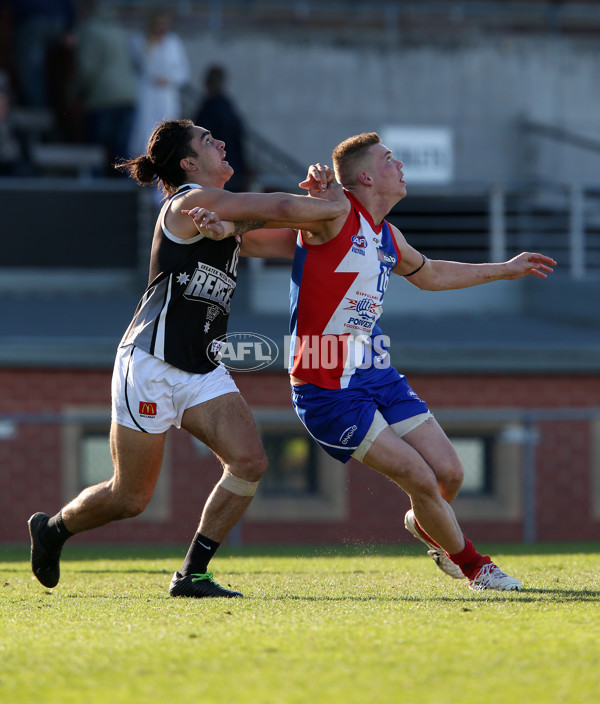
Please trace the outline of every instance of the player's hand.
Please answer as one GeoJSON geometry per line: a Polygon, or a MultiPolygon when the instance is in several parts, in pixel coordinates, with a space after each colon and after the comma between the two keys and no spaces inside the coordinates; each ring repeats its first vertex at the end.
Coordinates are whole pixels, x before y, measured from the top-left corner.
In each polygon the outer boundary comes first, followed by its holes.
{"type": "Polygon", "coordinates": [[[333,181],[332,183],[328,184],[327,188],[323,189],[322,188],[316,189],[309,189],[309,195],[312,197],[318,198],[322,200],[332,201],[347,202],[343,188],[337,182],[333,181]]]}
{"type": "Polygon", "coordinates": [[[553,272],[553,268],[557,263],[553,258],[537,253],[523,252],[506,263],[508,271],[506,279],[516,279],[524,276],[531,275],[546,279],[548,274],[553,272]]]}
{"type": "Polygon", "coordinates": [[[208,238],[214,240],[222,240],[231,234],[231,229],[226,226],[216,213],[205,208],[197,207],[187,210],[181,210],[181,213],[189,216],[193,221],[195,226],[199,233],[208,238]]]}
{"type": "Polygon", "coordinates": [[[309,166],[307,176],[303,181],[299,183],[299,187],[309,191],[323,192],[327,189],[329,185],[335,183],[335,177],[333,169],[326,165],[319,163],[309,166]]]}
{"type": "Polygon", "coordinates": [[[345,196],[342,188],[335,180],[335,176],[334,172],[329,166],[318,163],[309,167],[307,176],[305,180],[299,183],[299,186],[307,190],[310,196],[330,201],[345,201],[345,196]]]}

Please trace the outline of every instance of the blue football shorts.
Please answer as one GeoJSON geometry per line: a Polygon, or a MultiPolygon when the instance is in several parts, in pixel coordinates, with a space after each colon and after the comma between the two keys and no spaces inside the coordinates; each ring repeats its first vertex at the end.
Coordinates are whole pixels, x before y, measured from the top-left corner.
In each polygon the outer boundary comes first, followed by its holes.
{"type": "Polygon", "coordinates": [[[373,423],[377,410],[389,426],[413,417],[430,413],[426,403],[420,399],[401,374],[394,367],[378,370],[371,369],[368,374],[359,376],[360,383],[352,384],[349,388],[332,390],[319,387],[309,383],[292,385],[292,403],[298,416],[316,442],[331,456],[344,463],[348,461],[364,439],[373,423]]]}

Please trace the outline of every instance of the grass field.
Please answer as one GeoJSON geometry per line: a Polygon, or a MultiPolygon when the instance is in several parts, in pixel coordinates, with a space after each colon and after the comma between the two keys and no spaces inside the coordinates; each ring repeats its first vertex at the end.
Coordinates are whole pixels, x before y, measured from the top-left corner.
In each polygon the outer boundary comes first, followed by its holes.
{"type": "Polygon", "coordinates": [[[600,544],[534,546],[483,546],[505,570],[524,581],[521,593],[473,593],[463,583],[444,577],[417,547],[252,550],[222,551],[210,565],[218,582],[243,590],[245,599],[196,601],[169,598],[167,588],[172,572],[179,567],[185,549],[96,549],[66,546],[60,585],[50,592],[30,575],[27,548],[0,548],[0,703],[5,704],[103,704],[192,702],[232,704],[346,704],[411,702],[418,704],[514,704],[599,703],[600,699],[600,544]]]}

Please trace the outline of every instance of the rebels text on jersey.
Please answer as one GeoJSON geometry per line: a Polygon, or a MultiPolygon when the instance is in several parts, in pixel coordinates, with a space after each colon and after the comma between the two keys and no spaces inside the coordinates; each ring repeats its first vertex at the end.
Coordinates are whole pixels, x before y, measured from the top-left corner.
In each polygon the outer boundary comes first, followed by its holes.
{"type": "Polygon", "coordinates": [[[290,293],[291,319],[290,373],[298,379],[325,388],[336,389],[349,387],[358,370],[389,363],[386,341],[378,324],[382,311],[382,303],[391,271],[401,259],[394,238],[387,221],[375,225],[369,213],[352,194],[345,192],[351,203],[351,210],[339,234],[327,243],[316,245],[308,244],[300,232],[295,253],[290,293]]]}

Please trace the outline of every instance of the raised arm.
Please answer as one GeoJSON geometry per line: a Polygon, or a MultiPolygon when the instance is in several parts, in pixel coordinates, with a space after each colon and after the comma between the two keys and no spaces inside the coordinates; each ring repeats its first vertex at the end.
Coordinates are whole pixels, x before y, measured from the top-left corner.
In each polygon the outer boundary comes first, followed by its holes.
{"type": "Polygon", "coordinates": [[[345,205],[341,200],[327,200],[285,193],[233,193],[217,188],[194,189],[179,199],[167,215],[167,227],[179,237],[191,237],[197,233],[192,215],[195,209],[201,208],[216,212],[222,220],[251,223],[255,228],[270,223],[272,227],[291,226],[335,219],[344,211],[345,205]]]}
{"type": "MultiPolygon", "coordinates": [[[[335,181],[333,170],[329,167],[319,163],[309,167],[307,177],[298,185],[308,191],[310,196],[325,201],[341,203],[341,214],[337,217],[313,222],[295,223],[293,228],[275,229],[260,229],[247,232],[242,239],[241,255],[248,257],[262,257],[293,258],[295,253],[298,230],[307,230],[306,235],[314,240],[323,242],[335,236],[339,231],[346,217],[350,206],[340,186],[335,181]]],[[[285,223],[267,223],[267,228],[283,225],[285,223]]]]}
{"type": "Polygon", "coordinates": [[[476,264],[441,260],[428,259],[407,243],[404,237],[396,227],[391,226],[402,259],[394,269],[393,273],[403,276],[411,283],[421,289],[435,291],[465,288],[500,280],[511,280],[530,275],[545,278],[553,271],[556,261],[542,254],[525,252],[505,262],[476,264]]]}
{"type": "MultiPolygon", "coordinates": [[[[297,230],[306,229],[314,233],[325,234],[324,241],[337,234],[350,206],[342,190],[335,181],[332,169],[319,163],[309,167],[306,178],[298,185],[309,191],[309,196],[295,196],[288,194],[237,194],[235,203],[228,196],[235,195],[215,189],[203,189],[201,197],[205,201],[224,193],[227,201],[221,211],[230,213],[236,212],[238,216],[252,212],[265,212],[265,210],[256,211],[240,210],[250,205],[249,196],[261,196],[264,204],[266,195],[269,199],[271,208],[282,206],[273,201],[273,197],[288,196],[293,199],[292,208],[294,217],[281,220],[275,219],[276,211],[270,210],[271,219],[265,220],[256,220],[249,217],[235,222],[225,222],[225,216],[221,216],[225,226],[223,231],[214,229],[203,234],[213,239],[244,234],[240,254],[247,257],[264,257],[293,258],[296,244],[297,230]],[[321,217],[315,220],[296,220],[303,215],[316,216],[320,211],[321,217]],[[245,196],[245,204],[238,200],[240,195],[245,196]],[[206,192],[217,191],[217,195],[210,193],[206,192]],[[322,205],[313,206],[314,202],[322,205]]],[[[196,235],[208,209],[197,205],[180,209],[179,214],[184,216],[195,225],[194,229],[186,230],[188,236],[196,235]]],[[[190,201],[193,194],[197,199],[198,195],[195,191],[190,194],[190,201]]],[[[279,215],[290,215],[282,210],[279,215]]],[[[217,203],[215,210],[221,206],[217,203]]]]}
{"type": "Polygon", "coordinates": [[[195,224],[195,231],[200,233],[204,236],[217,241],[228,237],[244,235],[241,243],[240,254],[245,257],[286,258],[292,259],[294,255],[297,233],[296,231],[288,228],[270,229],[254,229],[262,227],[263,223],[254,223],[247,221],[236,222],[221,220],[217,214],[204,208],[194,207],[188,214],[195,224]]]}

